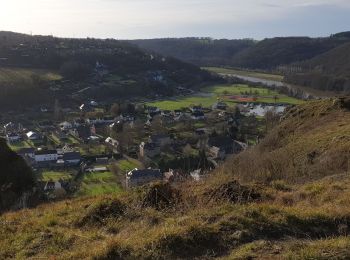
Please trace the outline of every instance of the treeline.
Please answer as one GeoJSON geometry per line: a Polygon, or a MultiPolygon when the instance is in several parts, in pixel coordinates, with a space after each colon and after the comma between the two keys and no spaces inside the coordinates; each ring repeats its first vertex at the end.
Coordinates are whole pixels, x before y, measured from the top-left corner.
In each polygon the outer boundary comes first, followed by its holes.
{"type": "Polygon", "coordinates": [[[280,37],[256,41],[248,39],[238,40],[215,40],[208,38],[191,38],[169,39],[136,40],[131,42],[145,49],[160,53],[166,56],[172,56],[185,61],[193,63],[200,66],[228,66],[252,69],[269,70],[273,70],[280,65],[288,64],[309,59],[350,41],[350,37],[349,33],[340,33],[330,37],[320,38],[298,37],[280,37]]]}

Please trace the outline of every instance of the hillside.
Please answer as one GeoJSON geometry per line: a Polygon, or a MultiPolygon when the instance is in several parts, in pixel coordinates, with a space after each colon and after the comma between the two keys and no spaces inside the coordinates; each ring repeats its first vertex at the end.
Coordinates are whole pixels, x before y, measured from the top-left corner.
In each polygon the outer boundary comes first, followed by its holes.
{"type": "Polygon", "coordinates": [[[331,50],[310,60],[296,64],[302,68],[303,72],[298,73],[286,76],[286,81],[299,85],[309,86],[320,89],[325,90],[333,90],[341,92],[350,92],[350,43],[346,43],[346,44],[331,50]]]}
{"type": "Polygon", "coordinates": [[[350,98],[308,102],[290,109],[282,121],[260,144],[233,158],[204,181],[196,183],[186,182],[174,187],[167,184],[158,184],[114,196],[85,198],[44,205],[34,209],[5,214],[0,217],[0,258],[17,258],[36,259],[40,258],[71,259],[255,259],[348,259],[350,255],[350,240],[348,236],[350,217],[349,203],[350,193],[349,163],[350,149],[350,98]]]}
{"type": "Polygon", "coordinates": [[[225,65],[228,66],[232,64],[232,58],[238,53],[245,49],[254,45],[256,43],[252,40],[247,39],[239,40],[227,40],[225,39],[217,40],[209,38],[171,38],[167,39],[161,39],[139,40],[129,41],[144,49],[158,53],[167,56],[175,57],[181,60],[195,64],[199,66],[221,66],[225,65]]]}
{"type": "Polygon", "coordinates": [[[11,151],[4,140],[0,138],[0,163],[1,167],[0,176],[0,212],[9,209],[18,204],[20,199],[24,193],[32,192],[32,190],[35,185],[35,179],[33,174],[31,170],[27,165],[24,160],[15,153],[11,151]]]}
{"type": "Polygon", "coordinates": [[[82,99],[94,97],[107,98],[116,97],[120,98],[127,97],[144,96],[144,93],[171,95],[176,87],[180,86],[188,88],[195,88],[208,81],[212,80],[212,76],[208,72],[204,71],[193,65],[171,58],[165,58],[160,55],[148,53],[129,43],[110,39],[104,40],[88,38],[82,39],[59,38],[50,36],[32,36],[8,32],[0,32],[0,87],[1,91],[0,100],[1,107],[11,107],[18,97],[23,99],[22,105],[31,105],[46,102],[51,105],[55,98],[68,99],[73,93],[85,88],[92,88],[82,99]],[[48,77],[42,74],[44,69],[48,75],[56,75],[53,77],[48,77]],[[56,88],[56,92],[51,90],[56,88]],[[21,80],[25,78],[30,80],[21,80]]]}
{"type": "Polygon", "coordinates": [[[160,53],[166,56],[172,56],[182,60],[196,64],[200,66],[229,66],[252,69],[267,70],[273,70],[279,66],[310,59],[316,56],[350,41],[349,35],[345,32],[322,38],[296,37],[280,37],[265,39],[261,41],[245,40],[215,40],[204,38],[166,39],[141,40],[131,41],[133,43],[145,49],[160,53]]]}

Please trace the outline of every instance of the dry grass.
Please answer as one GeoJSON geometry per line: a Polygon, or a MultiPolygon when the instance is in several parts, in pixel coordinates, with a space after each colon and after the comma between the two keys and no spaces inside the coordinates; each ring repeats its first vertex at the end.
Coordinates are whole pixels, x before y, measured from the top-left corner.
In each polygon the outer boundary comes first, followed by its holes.
{"type": "Polygon", "coordinates": [[[168,185],[157,184],[153,186],[122,194],[78,199],[40,206],[36,209],[4,214],[0,219],[0,259],[12,258],[29,259],[53,258],[58,259],[210,259],[214,258],[235,259],[349,259],[350,188],[350,180],[344,160],[348,159],[349,145],[346,136],[349,130],[349,112],[341,108],[336,101],[320,101],[315,103],[302,105],[290,111],[288,116],[268,139],[264,141],[256,148],[246,152],[225,165],[205,181],[197,183],[187,182],[174,188],[168,185]],[[234,179],[240,179],[242,183],[236,183],[234,179]],[[307,155],[314,151],[311,158],[307,155]]]}

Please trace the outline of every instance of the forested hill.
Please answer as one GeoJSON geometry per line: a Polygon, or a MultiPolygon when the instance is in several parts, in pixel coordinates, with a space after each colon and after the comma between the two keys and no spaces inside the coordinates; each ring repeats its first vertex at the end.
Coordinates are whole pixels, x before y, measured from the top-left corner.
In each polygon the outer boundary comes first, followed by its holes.
{"type": "Polygon", "coordinates": [[[286,78],[287,81],[298,85],[303,85],[321,89],[326,90],[330,90],[343,91],[349,93],[350,91],[350,43],[347,43],[330,51],[316,57],[310,60],[294,65],[300,67],[302,71],[298,73],[288,75],[286,78]]]}
{"type": "Polygon", "coordinates": [[[253,69],[272,70],[276,69],[278,66],[292,63],[307,60],[326,52],[345,43],[350,41],[350,38],[344,37],[333,37],[321,38],[295,37],[281,37],[263,40],[254,45],[254,46],[239,53],[234,58],[232,64],[234,66],[253,69]]]}
{"type": "Polygon", "coordinates": [[[156,52],[166,56],[170,56],[201,66],[220,66],[224,65],[228,66],[232,65],[233,57],[238,53],[246,49],[255,45],[255,41],[249,39],[237,40],[228,40],[224,39],[220,40],[216,40],[209,38],[178,38],[180,39],[172,38],[162,39],[140,40],[130,41],[133,43],[144,49],[156,52]]]}
{"type": "Polygon", "coordinates": [[[131,41],[142,48],[160,53],[163,55],[176,57],[185,61],[194,63],[200,66],[231,66],[251,69],[270,70],[275,69],[279,66],[310,59],[350,41],[349,33],[345,32],[322,38],[296,37],[281,37],[266,39],[261,41],[245,40],[215,40],[206,38],[160,39],[131,41]]]}
{"type": "Polygon", "coordinates": [[[33,36],[9,32],[0,32],[0,108],[17,108],[19,103],[23,106],[40,106],[44,103],[51,104],[55,99],[66,100],[82,89],[89,89],[79,96],[79,103],[91,98],[103,100],[117,98],[132,98],[158,94],[167,95],[173,95],[177,87],[196,88],[216,78],[211,74],[192,64],[170,57],[164,57],[158,54],[147,52],[128,42],[109,39],[78,39],[60,38],[49,36],[33,36]],[[53,93],[52,89],[56,89],[53,93]]]}
{"type": "Polygon", "coordinates": [[[83,77],[88,75],[95,67],[97,61],[110,68],[116,70],[121,74],[136,73],[152,70],[165,70],[173,72],[179,70],[187,71],[197,75],[201,71],[195,66],[170,58],[166,59],[158,55],[152,55],[126,42],[109,39],[104,40],[88,38],[86,39],[78,39],[58,38],[50,36],[32,36],[9,32],[0,32],[0,66],[8,66],[51,69],[66,72],[66,76],[83,77]],[[74,67],[74,73],[67,71],[67,65],[74,67]]]}

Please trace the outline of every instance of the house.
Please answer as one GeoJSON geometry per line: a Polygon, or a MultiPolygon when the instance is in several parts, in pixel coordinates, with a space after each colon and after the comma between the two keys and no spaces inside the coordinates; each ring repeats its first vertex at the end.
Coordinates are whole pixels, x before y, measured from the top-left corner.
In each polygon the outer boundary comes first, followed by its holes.
{"type": "Polygon", "coordinates": [[[14,123],[10,122],[8,123],[3,126],[5,133],[12,132],[16,131],[17,129],[16,130],[16,125],[14,123]]]}
{"type": "Polygon", "coordinates": [[[111,124],[115,122],[115,117],[110,116],[107,116],[103,117],[100,121],[101,123],[106,124],[111,124]]]}
{"type": "Polygon", "coordinates": [[[60,122],[59,126],[61,130],[65,131],[69,130],[73,128],[73,124],[72,124],[69,122],[66,121],[61,123],[60,122]]]}
{"type": "Polygon", "coordinates": [[[68,136],[65,131],[57,130],[56,130],[54,134],[60,141],[67,141],[69,139],[68,136]]]}
{"type": "Polygon", "coordinates": [[[190,109],[192,113],[199,112],[203,112],[203,110],[202,106],[194,106],[190,107],[190,109]]]}
{"type": "Polygon", "coordinates": [[[192,120],[192,118],[189,114],[185,113],[180,113],[179,115],[174,117],[174,120],[177,121],[181,121],[183,122],[192,120]]]}
{"type": "Polygon", "coordinates": [[[221,101],[218,102],[213,105],[213,109],[224,110],[228,109],[227,108],[227,104],[221,101]]]}
{"type": "Polygon", "coordinates": [[[223,159],[225,158],[227,154],[233,154],[234,140],[231,138],[227,136],[218,136],[214,137],[209,137],[208,142],[209,154],[216,159],[223,159]]]}
{"type": "Polygon", "coordinates": [[[183,111],[181,110],[174,110],[173,113],[174,116],[179,116],[183,114],[183,111]]]}
{"type": "Polygon", "coordinates": [[[219,136],[215,137],[212,137],[208,139],[208,146],[209,154],[216,159],[225,159],[226,155],[229,154],[236,154],[247,148],[247,145],[243,143],[234,140],[230,137],[226,136],[219,136]]]}
{"type": "Polygon", "coordinates": [[[25,157],[33,159],[35,158],[35,149],[33,148],[23,148],[17,151],[17,152],[20,156],[25,158],[25,157]]]}
{"type": "Polygon", "coordinates": [[[21,136],[17,133],[8,133],[7,135],[6,133],[6,138],[9,143],[13,143],[17,142],[21,140],[21,136]]]}
{"type": "Polygon", "coordinates": [[[55,162],[59,159],[57,150],[40,150],[35,152],[34,157],[35,162],[39,163],[48,162],[55,162]]]}
{"type": "Polygon", "coordinates": [[[44,187],[44,191],[46,192],[53,191],[60,189],[62,189],[62,186],[60,182],[58,181],[47,181],[44,187]]]}
{"type": "Polygon", "coordinates": [[[140,156],[143,157],[147,157],[151,158],[156,156],[160,154],[160,146],[158,146],[154,143],[146,143],[142,142],[140,145],[140,156]]]}
{"type": "Polygon", "coordinates": [[[65,152],[62,157],[63,160],[66,165],[70,165],[74,166],[75,165],[79,165],[81,161],[81,154],[78,152],[65,152]]]}
{"type": "Polygon", "coordinates": [[[122,121],[125,122],[131,122],[135,121],[135,117],[131,115],[126,114],[122,114],[121,117],[122,121]]]}
{"type": "Polygon", "coordinates": [[[160,109],[156,107],[149,106],[148,108],[147,106],[147,110],[150,117],[153,117],[161,113],[160,109]]]}
{"type": "Polygon", "coordinates": [[[108,137],[105,141],[106,144],[113,149],[118,149],[119,145],[119,142],[116,140],[110,137],[108,137]]]}
{"type": "Polygon", "coordinates": [[[85,120],[80,118],[75,120],[74,120],[73,124],[73,128],[76,127],[78,127],[85,124],[85,120]]]}
{"type": "Polygon", "coordinates": [[[37,133],[33,131],[30,131],[26,133],[26,137],[30,140],[35,141],[35,140],[39,140],[41,139],[41,135],[40,135],[37,133]]]}
{"type": "Polygon", "coordinates": [[[196,111],[194,112],[193,112],[191,116],[193,118],[191,119],[198,120],[204,120],[205,118],[205,116],[203,112],[201,111],[196,111]]]}
{"type": "Polygon", "coordinates": [[[158,146],[161,147],[163,147],[172,143],[172,140],[170,136],[165,134],[156,134],[158,135],[153,135],[149,137],[149,143],[153,143],[158,146]]]}
{"type": "Polygon", "coordinates": [[[90,106],[97,107],[98,105],[99,104],[95,101],[94,100],[90,101],[89,105],[90,103],[90,106]]]}
{"type": "Polygon", "coordinates": [[[91,135],[91,128],[89,126],[85,125],[81,125],[76,128],[77,129],[72,129],[70,132],[72,135],[84,141],[86,143],[91,135]]]}
{"type": "Polygon", "coordinates": [[[53,122],[48,120],[44,121],[42,121],[38,123],[39,128],[45,130],[49,130],[54,128],[53,122]]]}
{"type": "Polygon", "coordinates": [[[99,124],[100,123],[100,119],[96,118],[88,118],[86,121],[87,123],[91,125],[95,124],[99,124]]]}
{"type": "Polygon", "coordinates": [[[131,171],[126,174],[126,187],[130,188],[132,187],[144,185],[151,182],[156,181],[160,181],[163,179],[163,175],[159,169],[148,169],[140,170],[136,168],[135,169],[131,171]]]}

